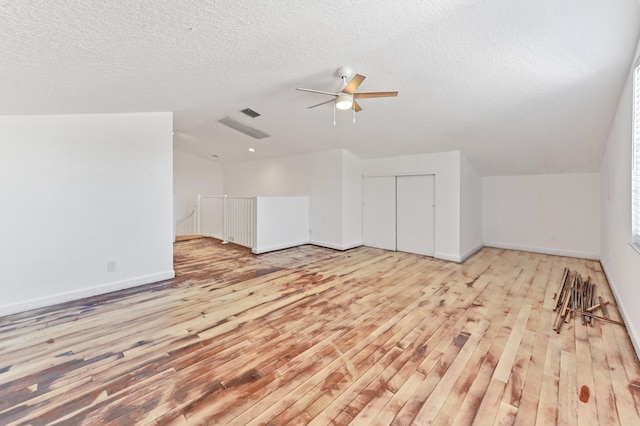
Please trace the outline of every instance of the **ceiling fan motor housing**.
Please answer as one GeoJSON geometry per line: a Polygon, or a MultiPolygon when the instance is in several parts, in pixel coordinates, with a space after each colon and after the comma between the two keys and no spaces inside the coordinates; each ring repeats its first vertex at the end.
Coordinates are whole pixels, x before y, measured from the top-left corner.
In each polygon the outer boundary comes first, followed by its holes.
{"type": "Polygon", "coordinates": [[[353,75],[353,71],[352,69],[348,67],[343,66],[338,68],[337,67],[336,74],[337,76],[345,80],[349,80],[352,76],[353,75]]]}

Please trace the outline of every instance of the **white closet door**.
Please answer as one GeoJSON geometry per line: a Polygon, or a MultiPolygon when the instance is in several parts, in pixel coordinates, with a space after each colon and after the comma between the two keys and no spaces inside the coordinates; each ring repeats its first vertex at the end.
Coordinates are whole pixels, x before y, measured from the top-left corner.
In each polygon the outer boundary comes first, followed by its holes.
{"type": "Polygon", "coordinates": [[[369,177],[363,178],[363,244],[367,246],[381,248],[389,250],[396,250],[396,207],[395,203],[396,189],[395,176],[388,176],[386,177],[369,177]]]}
{"type": "Polygon", "coordinates": [[[397,176],[397,185],[397,250],[429,256],[434,256],[435,243],[435,175],[422,175],[420,176],[397,176]]]}

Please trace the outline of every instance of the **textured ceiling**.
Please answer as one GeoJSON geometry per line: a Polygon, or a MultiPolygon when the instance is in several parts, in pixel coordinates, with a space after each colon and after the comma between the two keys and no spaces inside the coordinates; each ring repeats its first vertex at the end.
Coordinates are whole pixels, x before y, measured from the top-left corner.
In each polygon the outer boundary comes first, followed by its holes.
{"type": "Polygon", "coordinates": [[[460,149],[484,175],[579,172],[597,171],[613,116],[634,52],[640,28],[638,0],[545,0],[524,2],[511,0],[299,1],[269,1],[139,0],[135,1],[0,0],[0,114],[36,114],[174,111],[175,147],[217,161],[230,162],[343,147],[364,159],[460,149]],[[331,104],[309,110],[305,107],[328,99],[322,95],[296,91],[297,86],[332,91],[340,85],[333,71],[344,64],[367,76],[360,91],[399,90],[398,98],[365,99],[353,125],[351,111],[338,111],[335,128],[331,104]],[[216,121],[228,115],[273,136],[258,141],[226,127],[216,121]],[[263,115],[253,119],[238,112],[248,106],[263,115]]]}

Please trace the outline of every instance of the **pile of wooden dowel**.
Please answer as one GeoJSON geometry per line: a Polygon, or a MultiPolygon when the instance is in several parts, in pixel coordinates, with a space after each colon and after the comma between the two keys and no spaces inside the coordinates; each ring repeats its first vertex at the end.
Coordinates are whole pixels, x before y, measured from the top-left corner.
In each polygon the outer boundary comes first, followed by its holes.
{"type": "Polygon", "coordinates": [[[589,276],[585,281],[580,274],[571,271],[565,267],[562,279],[559,292],[554,295],[556,302],[554,310],[557,314],[553,329],[559,334],[563,322],[568,322],[575,315],[580,316],[582,324],[587,325],[593,325],[594,319],[598,319],[613,323],[622,324],[622,323],[610,319],[606,305],[610,302],[604,300],[603,296],[598,296],[596,301],[596,285],[589,276]],[[602,310],[603,316],[598,316],[593,313],[599,309],[602,310]]]}

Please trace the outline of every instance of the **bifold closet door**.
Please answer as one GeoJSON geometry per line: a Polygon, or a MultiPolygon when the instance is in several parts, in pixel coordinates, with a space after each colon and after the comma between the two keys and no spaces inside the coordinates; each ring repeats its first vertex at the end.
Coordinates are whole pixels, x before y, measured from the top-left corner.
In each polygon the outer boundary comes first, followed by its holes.
{"type": "Polygon", "coordinates": [[[396,249],[400,251],[430,256],[434,256],[435,246],[435,175],[420,175],[418,176],[398,176],[396,182],[396,212],[397,216],[396,249]]]}
{"type": "Polygon", "coordinates": [[[396,207],[395,203],[396,191],[396,180],[394,176],[385,176],[383,177],[369,177],[363,178],[363,245],[371,247],[375,247],[390,250],[396,250],[396,207]]]}

